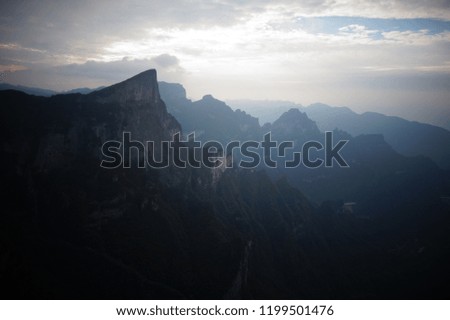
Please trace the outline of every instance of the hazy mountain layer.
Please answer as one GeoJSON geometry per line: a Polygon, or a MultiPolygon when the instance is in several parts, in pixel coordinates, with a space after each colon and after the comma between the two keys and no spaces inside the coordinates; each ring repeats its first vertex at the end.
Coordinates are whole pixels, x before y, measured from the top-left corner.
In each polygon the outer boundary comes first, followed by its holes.
{"type": "Polygon", "coordinates": [[[398,117],[394,117],[372,112],[367,112],[362,114],[358,114],[347,108],[332,107],[320,104],[315,104],[304,109],[304,112],[315,121],[321,130],[331,130],[338,128],[346,131],[355,136],[362,134],[382,134],[388,143],[397,151],[402,154],[409,156],[417,156],[422,155],[430,158],[443,168],[450,169],[450,131],[446,130],[442,128],[426,124],[404,120],[398,117]]]}

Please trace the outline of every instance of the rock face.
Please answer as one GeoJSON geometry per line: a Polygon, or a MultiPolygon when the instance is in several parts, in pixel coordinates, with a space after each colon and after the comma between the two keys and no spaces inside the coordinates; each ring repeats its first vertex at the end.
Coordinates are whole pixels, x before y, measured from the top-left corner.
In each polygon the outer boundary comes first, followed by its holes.
{"type": "Polygon", "coordinates": [[[133,103],[144,104],[148,103],[153,104],[160,104],[161,102],[157,81],[157,77],[156,70],[148,70],[120,83],[111,86],[96,92],[91,93],[90,96],[95,97],[99,102],[104,103],[112,102],[121,104],[123,106],[129,103],[133,103]]]}
{"type": "Polygon", "coordinates": [[[8,152],[24,157],[24,150],[38,149],[34,159],[35,165],[45,170],[48,165],[60,165],[65,166],[81,157],[92,156],[101,159],[101,144],[111,140],[122,141],[123,132],[129,132],[133,140],[137,140],[144,143],[148,140],[154,141],[156,146],[162,141],[169,141],[174,133],[181,131],[181,127],[174,117],[167,112],[164,102],[160,98],[155,70],[149,70],[118,84],[86,95],[76,94],[58,95],[47,98],[29,96],[13,91],[4,91],[3,98],[6,106],[1,111],[4,117],[4,132],[13,140],[7,140],[8,152]]]}
{"type": "MultiPolygon", "coordinates": [[[[122,131],[129,131],[134,139],[143,142],[149,139],[156,142],[165,141],[169,141],[174,133],[181,131],[181,127],[172,115],[167,112],[165,104],[160,97],[157,79],[156,70],[148,70],[120,83],[111,86],[91,93],[86,96],[86,104],[112,105],[118,108],[119,112],[114,114],[116,117],[115,122],[121,124],[117,137],[121,137],[122,131]]],[[[105,127],[108,124],[104,123],[105,127]]]]}

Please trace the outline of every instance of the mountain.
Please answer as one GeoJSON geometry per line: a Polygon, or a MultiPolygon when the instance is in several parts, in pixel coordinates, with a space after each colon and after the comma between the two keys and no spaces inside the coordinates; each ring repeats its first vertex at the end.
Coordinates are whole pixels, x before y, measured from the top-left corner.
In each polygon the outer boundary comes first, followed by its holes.
{"type": "Polygon", "coordinates": [[[400,155],[387,144],[380,135],[351,136],[343,131],[335,131],[335,138],[350,140],[342,152],[352,168],[296,169],[289,171],[231,168],[182,168],[174,164],[173,154],[166,154],[145,144],[142,153],[138,142],[162,142],[170,140],[186,124],[203,139],[212,138],[222,141],[252,137],[259,139],[269,130],[277,138],[300,142],[313,138],[323,143],[324,135],[310,118],[298,110],[292,110],[270,125],[260,126],[256,118],[231,109],[224,103],[208,95],[196,102],[190,102],[181,86],[158,85],[156,71],[148,70],[118,84],[87,94],[61,94],[50,97],[39,97],[12,90],[0,91],[2,141],[0,179],[2,211],[0,215],[0,278],[3,295],[10,299],[331,299],[445,298],[448,280],[449,224],[449,208],[440,198],[446,187],[446,174],[425,157],[410,158],[400,155]],[[113,168],[102,167],[105,143],[121,142],[122,146],[116,150],[123,162],[113,168]],[[141,163],[146,156],[168,157],[169,166],[157,169],[141,163]],[[134,142],[124,142],[127,131],[134,142]]]}
{"type": "MultiPolygon", "coordinates": [[[[167,101],[168,110],[177,117],[183,127],[187,132],[195,131],[202,141],[215,140],[226,144],[233,140],[244,141],[250,139],[263,142],[263,135],[270,132],[275,141],[292,141],[295,146],[283,159],[277,158],[277,168],[272,169],[261,163],[259,167],[275,180],[286,175],[288,182],[298,188],[313,202],[318,204],[328,201],[358,202],[359,213],[369,215],[376,213],[401,215],[411,211],[419,211],[428,205],[441,202],[440,195],[448,193],[448,173],[441,170],[423,155],[429,155],[418,147],[415,154],[404,155],[393,146],[380,133],[353,134],[341,130],[327,129],[333,132],[335,141],[349,140],[342,152],[350,167],[343,169],[335,164],[331,167],[322,166],[313,170],[302,165],[297,168],[285,168],[284,158],[293,159],[293,152],[302,152],[302,145],[309,141],[316,141],[324,145],[324,134],[313,118],[296,108],[292,108],[283,114],[276,120],[261,127],[254,121],[249,134],[242,132],[242,118],[236,116],[239,110],[233,112],[225,103],[206,95],[201,101],[192,102],[186,98],[186,92],[181,85],[163,83],[162,97],[167,101]],[[407,197],[412,195],[416,207],[410,205],[401,197],[393,198],[385,191],[390,189],[395,186],[391,192],[407,197]],[[377,202],[377,209],[373,208],[377,202]]],[[[331,124],[336,117],[332,108],[329,117],[331,124]]],[[[324,157],[324,150],[312,154],[324,157]]],[[[313,106],[301,110],[313,110],[313,106]]],[[[242,159],[234,157],[235,163],[242,159]]],[[[361,127],[370,127],[364,123],[361,127]]],[[[262,158],[262,149],[258,154],[262,158]]],[[[352,112],[348,109],[344,109],[345,112],[352,112]]],[[[409,123],[405,119],[402,123],[409,123]]],[[[246,119],[252,118],[246,115],[246,119]]]]}
{"type": "MultiPolygon", "coordinates": [[[[447,236],[448,228],[441,224],[448,220],[449,209],[442,200],[441,195],[449,193],[449,176],[430,160],[422,156],[408,157],[400,154],[390,146],[381,134],[367,134],[354,137],[341,130],[333,130],[335,141],[348,140],[346,147],[341,152],[350,165],[349,169],[337,166],[312,169],[300,166],[294,169],[286,168],[282,165],[272,169],[260,166],[274,181],[281,179],[301,190],[316,206],[315,212],[300,229],[305,231],[295,246],[300,249],[301,272],[296,279],[302,278],[303,284],[308,283],[306,276],[317,272],[321,274],[320,279],[313,277],[319,295],[328,290],[352,297],[371,296],[413,296],[428,287],[438,288],[439,282],[446,278],[441,267],[437,265],[446,259],[438,253],[447,250],[447,236]],[[367,281],[369,289],[366,296],[356,291],[359,281],[367,281]],[[439,250],[424,256],[420,255],[431,242],[439,250]],[[428,285],[414,276],[418,274],[432,279],[428,285]],[[390,293],[386,292],[388,278],[396,284],[390,293]],[[321,258],[314,252],[327,252],[321,258]],[[438,272],[431,276],[430,269],[438,272]],[[353,289],[346,291],[347,285],[353,289]],[[329,270],[323,265],[330,265],[329,270]],[[429,269],[428,263],[434,266],[429,269]]],[[[289,151],[285,157],[291,159],[293,151],[301,151],[302,143],[313,140],[324,144],[324,135],[314,121],[295,107],[283,114],[271,124],[266,124],[259,129],[258,141],[262,141],[264,134],[270,132],[276,141],[294,141],[296,149],[289,151]]],[[[215,115],[226,106],[208,96],[201,100],[204,107],[201,114],[192,113],[208,122],[206,126],[218,125],[215,115]]],[[[163,96],[174,115],[181,109],[170,107],[176,103],[183,108],[186,92],[178,85],[179,93],[175,95],[177,101],[171,101],[171,93],[165,92],[163,96]]],[[[210,129],[208,138],[228,142],[231,134],[210,129]]],[[[236,127],[237,119],[229,118],[219,118],[230,128],[236,127]]],[[[189,129],[194,130],[206,127],[202,121],[197,125],[194,121],[189,129]]],[[[187,118],[192,109],[182,109],[187,118]]],[[[309,290],[307,296],[314,295],[309,290]]],[[[264,192],[269,197],[271,192],[264,192]]]]}
{"type": "Polygon", "coordinates": [[[422,155],[430,158],[443,168],[450,169],[450,131],[432,125],[409,121],[397,117],[387,116],[379,113],[369,112],[358,114],[347,108],[341,107],[332,107],[321,104],[313,104],[303,110],[309,117],[315,121],[320,129],[324,131],[339,128],[355,136],[362,134],[382,134],[386,140],[395,150],[404,155],[409,156],[417,156],[422,155]]]}
{"type": "MultiPolygon", "coordinates": [[[[434,196],[427,192],[430,197],[413,197],[424,202],[440,202],[440,194],[447,192],[445,187],[436,189],[435,186],[445,186],[448,174],[442,172],[430,161],[422,157],[430,154],[416,146],[416,153],[404,155],[393,145],[376,131],[363,134],[339,130],[334,132],[335,140],[344,139],[349,141],[343,153],[350,164],[348,169],[322,167],[312,170],[303,166],[296,169],[287,168],[280,162],[274,170],[266,170],[274,180],[287,175],[289,183],[298,188],[314,202],[319,203],[340,200],[358,202],[360,213],[367,214],[377,212],[390,212],[394,202],[401,198],[385,201],[380,196],[387,187],[395,185],[399,192],[419,195],[425,187],[433,191],[434,196]],[[377,200],[381,207],[374,211],[371,207],[377,200]],[[404,171],[409,167],[414,169],[404,171]],[[400,172],[407,172],[401,176],[400,172]]],[[[273,140],[281,141],[293,141],[297,148],[288,152],[288,158],[292,157],[292,151],[301,152],[302,145],[308,141],[318,141],[324,143],[324,131],[333,131],[335,127],[325,130],[316,124],[313,117],[309,117],[306,112],[302,112],[297,108],[292,108],[283,114],[271,124],[267,123],[261,127],[254,122],[250,131],[253,135],[245,134],[239,129],[243,127],[241,118],[237,117],[238,110],[233,113],[225,103],[208,96],[197,102],[192,102],[186,98],[186,93],[182,85],[168,84],[161,85],[163,98],[167,101],[168,110],[177,117],[186,132],[195,131],[200,139],[221,141],[225,144],[233,140],[245,141],[250,138],[259,141],[263,141],[263,134],[271,132],[273,140]]],[[[340,121],[331,110],[328,116],[331,123],[340,121]]],[[[403,203],[397,211],[407,212],[411,207],[403,203]]],[[[311,110],[312,106],[301,110],[311,110]]],[[[361,127],[370,127],[364,123],[361,127]]],[[[267,169],[263,163],[261,169],[267,169]]],[[[433,151],[438,147],[434,144],[433,151]]],[[[352,113],[349,109],[343,111],[352,113]]]]}
{"type": "Polygon", "coordinates": [[[224,143],[234,140],[244,141],[258,137],[260,127],[257,119],[240,110],[233,111],[226,103],[216,99],[210,95],[206,95],[200,100],[193,102],[186,98],[186,94],[185,90],[181,85],[162,82],[160,84],[161,95],[166,102],[168,107],[168,111],[175,116],[180,123],[185,133],[195,132],[197,138],[203,141],[214,140],[224,143]]]}
{"type": "Polygon", "coordinates": [[[8,298],[109,298],[163,299],[168,298],[255,298],[292,297],[308,293],[307,289],[300,290],[298,249],[296,245],[296,230],[310,219],[313,209],[301,193],[285,183],[275,184],[263,173],[208,169],[178,168],[172,165],[165,169],[141,168],[137,167],[142,155],[134,152],[124,161],[135,162],[135,166],[107,169],[100,167],[102,146],[109,141],[121,141],[124,132],[129,132],[134,141],[169,141],[174,133],[180,131],[180,125],[168,112],[160,96],[155,70],[149,70],[125,81],[89,94],[67,94],[39,97],[12,90],[0,92],[3,143],[1,149],[1,164],[2,222],[0,226],[2,285],[8,298]]]}
{"type": "Polygon", "coordinates": [[[7,90],[14,90],[23,92],[32,95],[48,97],[58,94],[70,94],[77,93],[86,94],[105,88],[101,87],[93,89],[85,87],[83,88],[79,88],[68,90],[69,91],[60,92],[52,90],[25,86],[8,84],[9,83],[0,83],[0,91],[7,90]]]}
{"type": "MultiPolygon", "coordinates": [[[[154,173],[125,169],[113,171],[100,168],[100,148],[105,141],[118,139],[126,129],[136,137],[147,136],[155,140],[168,138],[180,125],[167,113],[157,91],[155,71],[148,71],[124,82],[88,95],[75,94],[57,95],[48,98],[31,96],[15,91],[4,91],[0,93],[3,104],[1,109],[2,133],[5,139],[2,148],[2,163],[7,169],[1,170],[3,203],[2,224],[2,248],[6,248],[6,258],[2,264],[2,274],[8,276],[3,281],[11,297],[32,298],[69,298],[183,296],[161,280],[154,280],[149,275],[170,268],[163,263],[147,264],[148,271],[140,270],[132,259],[145,260],[158,257],[158,241],[142,241],[146,233],[153,234],[164,231],[168,235],[175,231],[164,222],[144,225],[143,220],[148,221],[151,213],[155,220],[175,219],[176,214],[161,203],[157,190],[162,190],[154,173]],[[139,245],[144,252],[130,259],[126,251],[139,253],[139,245]],[[139,126],[140,121],[149,125],[139,126]]],[[[165,244],[167,250],[181,248],[180,239],[175,236],[165,244]]]]}
{"type": "Polygon", "coordinates": [[[61,94],[70,94],[77,93],[84,94],[88,94],[92,92],[100,90],[106,87],[104,86],[100,86],[102,87],[94,88],[95,89],[85,87],[72,89],[67,91],[59,92],[61,94]]]}
{"type": "Polygon", "coordinates": [[[240,109],[258,118],[261,124],[271,123],[280,117],[283,113],[288,111],[293,108],[302,108],[302,106],[293,102],[289,101],[263,100],[226,100],[225,102],[230,105],[234,109],[240,109]]]}
{"type": "Polygon", "coordinates": [[[229,102],[233,108],[240,108],[259,118],[261,123],[272,123],[285,112],[292,108],[298,108],[316,122],[320,130],[325,131],[333,130],[337,128],[345,131],[354,136],[365,134],[382,134],[386,140],[395,150],[404,155],[409,156],[416,156],[423,155],[429,157],[444,169],[450,169],[450,131],[446,130],[448,123],[443,124],[441,128],[433,125],[407,120],[397,117],[384,115],[379,113],[371,112],[366,112],[362,114],[358,114],[345,107],[332,107],[324,104],[316,103],[307,107],[303,107],[294,103],[290,105],[286,102],[249,100],[230,100],[229,102]]]}
{"type": "MultiPolygon", "coordinates": [[[[348,141],[342,149],[340,153],[348,164],[349,168],[342,168],[335,163],[332,167],[322,166],[312,169],[301,166],[295,169],[288,168],[279,164],[274,172],[268,172],[272,176],[285,175],[290,183],[301,190],[314,202],[335,201],[353,202],[357,203],[359,212],[364,215],[380,214],[385,215],[407,215],[433,205],[440,202],[440,195],[446,192],[447,174],[441,170],[430,160],[424,157],[406,157],[396,152],[384,139],[381,135],[371,134],[354,137],[343,131],[335,130],[333,134],[334,145],[340,140],[348,141]],[[393,199],[392,194],[397,194],[393,199]]],[[[270,131],[274,139],[280,141],[293,141],[295,146],[286,156],[291,160],[293,152],[302,152],[302,145],[309,141],[317,141],[324,145],[324,135],[319,129],[314,121],[310,120],[306,114],[301,112],[297,109],[292,109],[283,115],[271,125],[263,127],[266,132],[270,131]]],[[[324,150],[314,153],[311,158],[325,158],[324,150]]]]}
{"type": "Polygon", "coordinates": [[[281,141],[283,139],[289,139],[302,137],[304,141],[317,139],[321,134],[321,133],[315,122],[310,119],[305,113],[300,112],[300,109],[292,108],[285,112],[275,121],[271,125],[265,126],[265,129],[272,132],[275,138],[277,138],[281,141]]]}

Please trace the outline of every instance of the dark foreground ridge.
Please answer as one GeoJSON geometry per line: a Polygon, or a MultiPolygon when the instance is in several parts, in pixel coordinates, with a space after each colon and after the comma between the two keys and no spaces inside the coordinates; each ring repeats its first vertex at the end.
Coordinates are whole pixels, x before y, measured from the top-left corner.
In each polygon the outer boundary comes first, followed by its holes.
{"type": "Polygon", "coordinates": [[[187,124],[207,136],[222,140],[257,137],[270,130],[279,137],[301,141],[321,133],[305,115],[294,112],[268,127],[260,127],[256,119],[242,112],[233,113],[229,107],[208,96],[195,104],[174,94],[171,109],[177,120],[169,113],[160,97],[155,70],[149,70],[123,82],[86,95],[72,94],[38,97],[11,90],[1,91],[1,180],[2,208],[0,228],[0,277],[3,298],[110,299],[253,298],[257,299],[448,298],[445,288],[448,282],[449,220],[448,208],[439,196],[446,190],[446,174],[428,160],[407,158],[396,154],[380,136],[351,137],[347,156],[352,160],[353,169],[344,174],[340,171],[299,171],[294,174],[278,171],[226,169],[181,169],[172,167],[162,170],[123,168],[108,170],[100,168],[102,144],[108,140],[119,139],[126,130],[137,140],[165,141],[187,124]],[[349,200],[359,199],[361,214],[357,214],[349,200]],[[199,129],[196,116],[210,119],[199,129]]]}

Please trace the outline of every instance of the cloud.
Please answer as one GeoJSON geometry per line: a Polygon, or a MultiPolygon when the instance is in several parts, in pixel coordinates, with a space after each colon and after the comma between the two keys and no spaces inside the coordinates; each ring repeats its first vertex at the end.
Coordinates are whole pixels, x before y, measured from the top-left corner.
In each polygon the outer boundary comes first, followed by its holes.
{"type": "MultiPolygon", "coordinates": [[[[237,37],[245,40],[245,32],[257,32],[263,35],[267,28],[283,31],[296,28],[295,19],[302,16],[316,17],[333,16],[399,18],[437,18],[450,21],[450,8],[448,1],[371,1],[312,0],[306,1],[283,0],[279,1],[233,0],[209,1],[195,1],[175,0],[170,2],[161,0],[145,1],[136,0],[125,3],[102,0],[98,1],[59,1],[45,0],[40,2],[2,1],[0,13],[0,44],[17,46],[16,52],[0,49],[3,58],[14,59],[18,62],[28,62],[58,65],[84,62],[90,60],[115,61],[127,56],[134,59],[146,59],[165,52],[175,55],[185,52],[201,53],[209,49],[208,45],[218,46],[222,40],[228,40],[226,33],[222,32],[217,39],[219,43],[206,43],[191,33],[210,34],[212,30],[239,30],[244,33],[237,37]],[[188,40],[194,39],[198,43],[186,43],[182,46],[170,41],[170,37],[178,31],[190,31],[188,40]],[[164,43],[170,42],[172,46],[161,51],[152,47],[159,47],[164,43]],[[245,29],[246,25],[251,25],[253,29],[245,29]]],[[[230,33],[228,37],[235,37],[237,33],[230,33]]]]}
{"type": "Polygon", "coordinates": [[[167,54],[162,54],[151,59],[152,63],[153,62],[159,67],[170,70],[179,70],[180,66],[179,67],[179,62],[178,57],[167,54]]]}
{"type": "Polygon", "coordinates": [[[300,12],[307,16],[348,16],[372,18],[436,18],[446,20],[450,20],[450,6],[448,1],[444,0],[433,0],[429,1],[413,0],[368,1],[360,0],[347,1],[343,0],[331,0],[329,1],[312,1],[300,2],[297,4],[289,4],[293,7],[296,7],[297,12],[300,12]]]}

